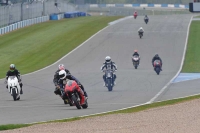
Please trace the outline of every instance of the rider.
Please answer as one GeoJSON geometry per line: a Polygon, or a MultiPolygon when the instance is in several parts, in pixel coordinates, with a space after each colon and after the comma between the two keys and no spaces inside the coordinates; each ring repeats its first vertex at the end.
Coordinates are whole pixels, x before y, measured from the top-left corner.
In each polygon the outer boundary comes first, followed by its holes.
{"type": "Polygon", "coordinates": [[[149,20],[148,16],[146,15],[145,14],[144,20],[149,20]]]}
{"type": "Polygon", "coordinates": [[[69,90],[74,89],[76,89],[80,97],[80,105],[83,105],[85,101],[84,93],[83,92],[77,83],[78,82],[76,82],[73,80],[68,80],[66,84],[65,88],[64,92],[65,90],[65,95],[63,95],[64,98],[68,98],[65,96],[67,96],[67,92],[68,88],[69,90]]]}
{"type": "Polygon", "coordinates": [[[63,84],[58,84],[60,78],[59,77],[59,71],[64,70],[65,70],[67,74],[70,74],[70,71],[68,69],[67,70],[63,64],[59,64],[58,66],[58,70],[55,72],[53,81],[56,87],[55,91],[53,92],[56,94],[62,95],[61,94],[59,88],[63,88],[63,84]]]}
{"type": "Polygon", "coordinates": [[[136,10],[134,13],[134,16],[137,16],[138,14],[136,10]]]}
{"type": "Polygon", "coordinates": [[[138,31],[139,35],[141,33],[143,36],[144,30],[141,26],[138,31]]]}
{"type": "MultiPolygon", "coordinates": [[[[22,81],[20,76],[20,72],[16,69],[14,64],[11,64],[10,66],[10,70],[7,72],[6,77],[5,83],[7,84],[8,77],[11,76],[16,76],[18,79],[19,84],[21,88],[20,93],[21,94],[23,94],[22,87],[23,86],[22,81]]],[[[8,88],[8,85],[6,85],[6,88],[8,88]]]]}
{"type": "Polygon", "coordinates": [[[138,56],[139,58],[138,62],[140,65],[140,57],[138,51],[139,50],[134,50],[134,52],[132,56],[138,56]]]}
{"type": "MultiPolygon", "coordinates": [[[[105,64],[104,62],[103,65],[101,68],[102,71],[104,68],[108,69],[110,67],[112,70],[115,69],[114,71],[118,70],[117,69],[117,67],[115,63],[111,61],[111,57],[110,56],[106,56],[105,60],[105,64]]],[[[105,87],[106,80],[106,76],[104,73],[103,77],[104,81],[104,85],[105,87]]],[[[116,76],[113,72],[114,78],[113,76],[114,80],[114,84],[117,84],[115,83],[116,77],[116,76]]]]}
{"type": "MultiPolygon", "coordinates": [[[[78,80],[73,76],[65,71],[66,70],[62,70],[60,71],[59,72],[59,80],[57,84],[62,85],[63,85],[63,81],[66,81],[66,79],[71,80],[75,80],[76,82],[80,87],[84,93],[85,97],[88,98],[88,96],[85,90],[83,85],[78,81],[80,80],[78,80]]],[[[62,87],[63,89],[63,86],[62,87]]]]}
{"type": "Polygon", "coordinates": [[[161,72],[162,70],[162,59],[158,56],[160,55],[156,54],[155,55],[152,60],[152,64],[154,68],[154,64],[153,64],[155,60],[160,60],[161,64],[161,72]]]}

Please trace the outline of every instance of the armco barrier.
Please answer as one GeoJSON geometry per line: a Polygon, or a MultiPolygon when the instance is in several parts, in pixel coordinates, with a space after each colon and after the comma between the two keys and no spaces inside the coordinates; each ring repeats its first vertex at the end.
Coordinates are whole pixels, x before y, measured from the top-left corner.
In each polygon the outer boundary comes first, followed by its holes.
{"type": "Polygon", "coordinates": [[[90,4],[89,7],[130,7],[130,5],[132,5],[132,7],[161,7],[166,8],[164,7],[177,8],[185,8],[189,9],[189,5],[176,4],[90,4]]]}
{"type": "Polygon", "coordinates": [[[84,12],[75,11],[73,12],[68,12],[64,13],[64,18],[71,18],[83,16],[86,16],[86,13],[84,12]]]}
{"type": "MultiPolygon", "coordinates": [[[[44,22],[49,20],[49,16],[42,16],[44,17],[40,17],[26,20],[14,23],[14,24],[9,25],[5,27],[0,28],[0,35],[3,35],[4,34],[20,28],[22,28],[26,26],[32,25],[38,23],[44,22]]],[[[61,14],[60,17],[62,16],[61,14]]]]}

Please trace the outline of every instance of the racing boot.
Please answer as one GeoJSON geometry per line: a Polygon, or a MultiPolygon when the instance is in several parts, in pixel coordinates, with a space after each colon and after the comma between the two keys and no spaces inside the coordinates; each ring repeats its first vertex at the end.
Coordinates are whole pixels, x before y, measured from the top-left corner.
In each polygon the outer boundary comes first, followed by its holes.
{"type": "Polygon", "coordinates": [[[20,89],[20,94],[23,94],[23,92],[22,88],[23,84],[21,83],[20,82],[21,91],[20,89]]]}
{"type": "Polygon", "coordinates": [[[86,91],[84,91],[84,95],[86,99],[88,99],[88,95],[87,95],[86,91]]]}

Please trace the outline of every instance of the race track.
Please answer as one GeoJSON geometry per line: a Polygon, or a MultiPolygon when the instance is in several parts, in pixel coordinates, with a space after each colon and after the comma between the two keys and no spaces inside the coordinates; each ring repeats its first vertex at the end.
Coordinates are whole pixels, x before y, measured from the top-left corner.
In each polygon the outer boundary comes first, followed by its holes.
{"type": "Polygon", "coordinates": [[[95,36],[78,49],[56,64],[48,68],[28,75],[24,75],[23,78],[24,88],[23,86],[24,93],[21,97],[21,100],[14,102],[5,87],[4,80],[0,80],[0,125],[5,124],[28,123],[51,120],[68,118],[78,116],[91,114],[114,110],[145,103],[152,99],[176,74],[180,67],[187,33],[187,29],[191,16],[189,15],[171,15],[169,16],[150,16],[150,22],[147,26],[143,21],[143,17],[139,16],[136,20],[131,18],[116,24],[108,27],[95,36]],[[88,109],[77,110],[76,107],[71,107],[68,105],[64,105],[61,99],[53,93],[54,87],[52,80],[55,71],[59,63],[64,63],[74,76],[78,78],[85,87],[88,93],[89,97],[88,101],[89,105],[88,109]],[[99,71],[106,55],[110,55],[113,61],[118,65],[117,78],[117,84],[112,92],[108,92],[107,88],[103,87],[102,73],[99,71]],[[152,57],[157,53],[162,57],[163,63],[163,70],[159,76],[154,72],[151,63],[152,57]],[[134,69],[131,60],[134,49],[138,49],[141,56],[141,64],[137,70],[134,69]],[[142,26],[145,31],[143,39],[139,39],[137,31],[142,26]]]}

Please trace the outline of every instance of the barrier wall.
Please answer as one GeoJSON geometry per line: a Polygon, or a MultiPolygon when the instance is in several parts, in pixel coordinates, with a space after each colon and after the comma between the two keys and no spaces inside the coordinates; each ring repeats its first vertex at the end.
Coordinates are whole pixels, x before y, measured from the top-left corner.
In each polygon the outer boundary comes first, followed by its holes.
{"type": "Polygon", "coordinates": [[[189,9],[189,5],[175,4],[91,4],[88,6],[93,7],[162,7],[165,8],[163,7],[174,8],[184,8],[189,9]]]}
{"type": "Polygon", "coordinates": [[[2,35],[17,29],[25,27],[31,25],[44,22],[47,21],[49,21],[49,16],[42,16],[44,17],[32,18],[34,19],[29,19],[15,23],[5,27],[0,28],[0,35],[2,35]]]}

